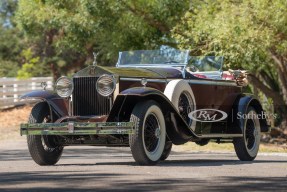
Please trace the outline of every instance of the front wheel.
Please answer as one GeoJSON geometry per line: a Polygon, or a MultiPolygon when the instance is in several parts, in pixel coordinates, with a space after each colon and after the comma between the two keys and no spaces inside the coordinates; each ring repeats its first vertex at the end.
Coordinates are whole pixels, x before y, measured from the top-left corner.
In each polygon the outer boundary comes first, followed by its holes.
{"type": "Polygon", "coordinates": [[[235,151],[239,159],[243,161],[251,161],[255,159],[259,150],[260,140],[260,136],[261,132],[259,119],[257,118],[257,114],[254,108],[250,107],[249,107],[247,111],[243,132],[243,137],[241,138],[234,138],[233,141],[235,151]]]}
{"type": "MultiPolygon", "coordinates": [[[[27,138],[28,148],[31,156],[34,161],[39,165],[52,165],[56,164],[59,160],[61,156],[63,151],[63,147],[56,144],[56,140],[57,140],[56,136],[34,135],[28,135],[27,138]]],[[[49,111],[47,104],[42,102],[35,105],[32,110],[29,119],[29,123],[45,123],[50,122],[49,111]]]]}
{"type": "Polygon", "coordinates": [[[172,142],[170,141],[166,141],[166,143],[164,149],[164,150],[160,159],[162,161],[166,160],[169,156],[171,152],[172,146],[172,142]]]}
{"type": "Polygon", "coordinates": [[[158,104],[154,101],[145,101],[137,104],[134,108],[131,115],[130,121],[135,122],[135,133],[130,135],[129,140],[131,151],[134,158],[137,163],[141,165],[155,165],[159,161],[162,156],[165,147],[166,135],[166,129],[164,116],[158,104]]]}

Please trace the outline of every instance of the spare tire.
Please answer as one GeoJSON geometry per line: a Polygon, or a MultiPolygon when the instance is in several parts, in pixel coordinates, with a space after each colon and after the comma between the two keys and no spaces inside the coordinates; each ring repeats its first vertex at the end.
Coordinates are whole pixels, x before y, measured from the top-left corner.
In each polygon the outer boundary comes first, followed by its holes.
{"type": "Polygon", "coordinates": [[[196,110],[196,104],[193,92],[189,84],[184,80],[171,80],[167,85],[164,92],[165,96],[169,99],[178,111],[182,117],[190,127],[193,131],[194,129],[195,131],[196,121],[194,121],[188,117],[188,114],[193,111],[196,110]]]}

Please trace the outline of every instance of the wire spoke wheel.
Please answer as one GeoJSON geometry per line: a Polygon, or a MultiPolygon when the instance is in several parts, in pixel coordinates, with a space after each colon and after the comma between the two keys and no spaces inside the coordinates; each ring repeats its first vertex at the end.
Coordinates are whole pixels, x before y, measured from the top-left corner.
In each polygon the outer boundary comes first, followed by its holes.
{"type": "Polygon", "coordinates": [[[144,140],[145,146],[148,152],[154,152],[157,148],[159,144],[160,137],[160,130],[159,123],[156,116],[153,114],[151,114],[147,116],[144,129],[144,140]]]}
{"type": "Polygon", "coordinates": [[[255,147],[256,141],[255,133],[256,131],[255,124],[253,120],[252,119],[248,119],[246,125],[245,136],[247,147],[250,151],[251,150],[255,147]]]}
{"type": "Polygon", "coordinates": [[[129,137],[129,142],[133,157],[134,157],[135,161],[141,165],[153,165],[157,163],[160,159],[163,153],[165,147],[166,139],[166,132],[165,121],[164,116],[160,107],[155,101],[150,100],[139,103],[135,106],[131,115],[130,121],[134,122],[136,126],[135,127],[135,134],[131,134],[129,137]]]}
{"type": "Polygon", "coordinates": [[[179,97],[178,106],[179,112],[182,117],[186,122],[189,125],[193,124],[192,123],[192,118],[191,120],[188,116],[188,114],[194,110],[194,104],[192,99],[188,93],[186,92],[182,92],[179,97]]]}
{"type": "MultiPolygon", "coordinates": [[[[59,160],[62,154],[63,150],[63,146],[59,146],[56,141],[57,137],[56,136],[44,135],[28,135],[27,138],[28,148],[31,156],[36,163],[40,165],[52,165],[56,164],[59,160]]],[[[51,119],[48,106],[46,103],[42,102],[35,105],[32,110],[29,119],[29,123],[47,123],[51,122],[51,119]]]]}
{"type": "Polygon", "coordinates": [[[233,141],[235,151],[239,159],[243,161],[251,161],[255,159],[259,150],[260,140],[260,135],[261,131],[259,119],[257,117],[255,109],[253,107],[249,107],[247,111],[246,116],[247,117],[244,121],[243,133],[243,137],[238,138],[234,138],[233,141]]]}

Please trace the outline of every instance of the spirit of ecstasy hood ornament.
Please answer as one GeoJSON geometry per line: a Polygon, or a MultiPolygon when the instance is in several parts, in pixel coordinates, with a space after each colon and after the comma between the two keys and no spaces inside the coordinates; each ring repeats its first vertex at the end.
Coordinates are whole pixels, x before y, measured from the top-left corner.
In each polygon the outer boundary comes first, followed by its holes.
{"type": "Polygon", "coordinates": [[[97,64],[97,57],[99,53],[98,51],[98,53],[94,52],[93,53],[94,58],[93,65],[94,66],[98,65],[97,64]]]}

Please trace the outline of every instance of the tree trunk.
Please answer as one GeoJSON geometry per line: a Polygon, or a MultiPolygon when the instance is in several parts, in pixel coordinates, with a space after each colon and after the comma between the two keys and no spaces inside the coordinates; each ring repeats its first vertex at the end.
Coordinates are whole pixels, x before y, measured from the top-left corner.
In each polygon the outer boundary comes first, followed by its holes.
{"type": "Polygon", "coordinates": [[[270,54],[272,59],[273,59],[276,66],[275,66],[277,71],[279,80],[281,87],[282,94],[283,96],[283,100],[285,101],[285,105],[287,105],[287,63],[283,61],[286,61],[286,58],[275,53],[277,52],[270,50],[270,54]]]}
{"type": "Polygon", "coordinates": [[[280,105],[284,106],[285,104],[285,103],[282,97],[279,92],[277,92],[271,89],[264,84],[259,78],[252,74],[249,74],[248,77],[249,82],[254,86],[262,91],[266,96],[271,98],[273,101],[275,105],[280,105]]]}
{"type": "Polygon", "coordinates": [[[273,103],[275,111],[281,114],[282,120],[283,123],[287,121],[287,105],[286,105],[282,95],[280,93],[273,90],[266,86],[259,78],[252,74],[249,74],[248,79],[251,84],[255,87],[256,87],[264,93],[265,95],[273,100],[273,103]]]}
{"type": "Polygon", "coordinates": [[[60,77],[59,73],[54,64],[52,63],[51,62],[50,66],[53,77],[54,82],[60,77]]]}

